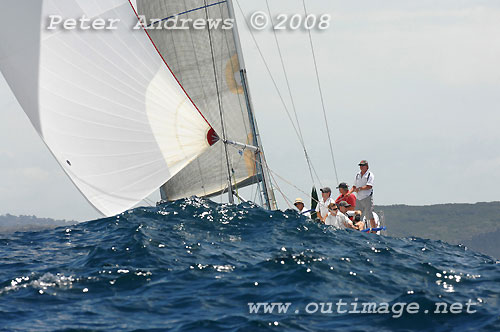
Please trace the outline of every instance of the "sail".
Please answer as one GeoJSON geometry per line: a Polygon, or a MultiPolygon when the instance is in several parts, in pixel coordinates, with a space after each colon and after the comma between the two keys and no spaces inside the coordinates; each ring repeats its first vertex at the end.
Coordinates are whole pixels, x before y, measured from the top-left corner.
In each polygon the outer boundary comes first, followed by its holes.
{"type": "MultiPolygon", "coordinates": [[[[239,62],[231,24],[228,23],[229,15],[227,2],[218,0],[136,0],[138,15],[145,17],[145,24],[150,27],[148,33],[179,81],[217,133],[221,134],[224,128],[227,139],[251,145],[255,145],[250,124],[250,113],[248,109],[241,81],[239,62]],[[155,19],[161,22],[151,24],[155,19]],[[178,28],[184,26],[189,28],[178,28]]],[[[228,171],[223,143],[219,142],[211,147],[162,186],[162,198],[172,200],[192,195],[207,196],[219,193],[227,189],[228,171]]],[[[237,188],[259,182],[256,170],[255,154],[250,151],[242,151],[228,144],[227,149],[232,182],[237,188]]]]}
{"type": "Polygon", "coordinates": [[[131,2],[124,0],[91,1],[85,0],[12,0],[2,6],[2,28],[0,32],[0,69],[14,94],[35,128],[66,173],[91,204],[104,214],[110,216],[121,212],[135,205],[184,168],[211,146],[214,134],[213,130],[175,78],[143,29],[133,29],[138,20],[131,2]],[[63,18],[104,18],[106,23],[115,20],[113,31],[77,28],[71,30],[47,29],[51,15],[59,15],[63,18]]]}

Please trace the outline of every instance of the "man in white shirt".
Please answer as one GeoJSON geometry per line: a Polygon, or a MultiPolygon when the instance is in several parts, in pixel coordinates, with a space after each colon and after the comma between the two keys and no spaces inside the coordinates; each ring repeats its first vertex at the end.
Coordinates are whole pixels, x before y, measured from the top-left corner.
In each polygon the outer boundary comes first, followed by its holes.
{"type": "Polygon", "coordinates": [[[329,187],[325,187],[321,189],[320,189],[322,197],[319,201],[316,207],[317,216],[323,224],[324,222],[325,224],[325,220],[328,214],[328,207],[330,203],[335,203],[333,199],[331,197],[331,190],[329,187]]]}
{"type": "Polygon", "coordinates": [[[308,218],[311,218],[311,216],[310,212],[306,209],[303,201],[301,198],[297,198],[294,203],[294,205],[297,209],[299,212],[299,214],[303,215],[308,218]]]}
{"type": "Polygon", "coordinates": [[[353,187],[349,193],[356,192],[357,199],[356,204],[356,208],[362,211],[362,218],[365,218],[370,221],[370,227],[373,228],[377,227],[376,224],[373,213],[373,194],[374,176],[372,172],[368,170],[369,166],[367,160],[363,160],[359,163],[360,171],[356,175],[353,187]]]}
{"type": "Polygon", "coordinates": [[[350,221],[347,216],[346,216],[341,212],[339,211],[338,206],[334,203],[330,203],[328,207],[328,213],[326,218],[325,219],[325,224],[328,225],[334,226],[336,228],[340,229],[344,229],[351,226],[349,224],[350,221]]]}

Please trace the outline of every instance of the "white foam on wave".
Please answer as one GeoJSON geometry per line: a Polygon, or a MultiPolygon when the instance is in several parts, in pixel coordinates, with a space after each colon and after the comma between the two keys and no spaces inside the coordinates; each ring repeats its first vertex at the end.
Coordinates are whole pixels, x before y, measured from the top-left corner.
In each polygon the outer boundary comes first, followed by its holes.
{"type": "Polygon", "coordinates": [[[10,286],[3,287],[0,291],[0,295],[9,292],[31,287],[31,288],[38,289],[40,294],[46,293],[51,289],[59,288],[60,289],[69,289],[73,287],[73,283],[79,280],[73,276],[67,276],[57,273],[59,274],[54,275],[50,273],[46,273],[39,278],[35,278],[35,274],[33,272],[30,276],[23,276],[14,278],[11,282],[10,286]]]}

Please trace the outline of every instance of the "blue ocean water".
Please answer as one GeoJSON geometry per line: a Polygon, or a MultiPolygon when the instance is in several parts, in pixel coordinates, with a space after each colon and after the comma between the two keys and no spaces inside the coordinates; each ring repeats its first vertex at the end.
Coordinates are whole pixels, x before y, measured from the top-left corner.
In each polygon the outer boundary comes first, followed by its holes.
{"type": "Polygon", "coordinates": [[[500,264],[489,257],[469,250],[463,246],[453,246],[442,242],[415,238],[393,238],[351,231],[338,231],[305,219],[292,211],[267,211],[248,203],[236,206],[220,205],[197,197],[154,207],[134,209],[118,216],[45,231],[0,234],[0,331],[328,331],[414,331],[500,331],[500,264]],[[279,313],[277,303],[289,304],[287,311],[279,313]],[[414,308],[410,314],[406,310],[411,302],[414,308]]]}

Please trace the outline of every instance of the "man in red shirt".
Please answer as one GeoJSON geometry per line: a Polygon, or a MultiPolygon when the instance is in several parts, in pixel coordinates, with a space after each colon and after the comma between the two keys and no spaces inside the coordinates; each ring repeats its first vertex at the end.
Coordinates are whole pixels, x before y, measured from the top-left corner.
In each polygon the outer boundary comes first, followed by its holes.
{"type": "Polygon", "coordinates": [[[339,189],[340,194],[337,198],[335,202],[337,204],[338,204],[343,201],[347,202],[350,206],[347,210],[350,211],[354,211],[355,209],[356,203],[356,199],[355,195],[351,194],[349,194],[349,187],[346,183],[342,182],[342,184],[341,182],[337,188],[338,189],[339,189]]]}

